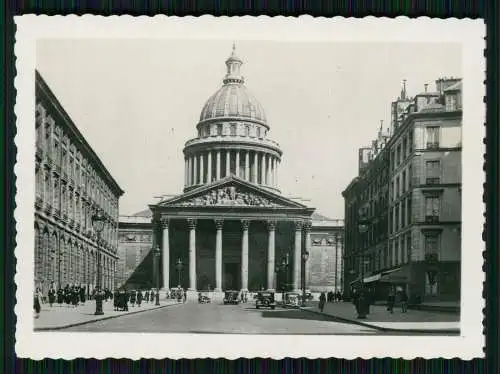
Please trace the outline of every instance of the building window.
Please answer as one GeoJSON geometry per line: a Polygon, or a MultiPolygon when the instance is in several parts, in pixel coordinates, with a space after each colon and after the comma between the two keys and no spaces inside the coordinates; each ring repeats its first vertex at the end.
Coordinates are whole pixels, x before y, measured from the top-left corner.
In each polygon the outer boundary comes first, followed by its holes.
{"type": "Polygon", "coordinates": [[[400,256],[399,254],[400,263],[406,263],[405,254],[405,250],[404,246],[405,246],[404,236],[402,234],[399,238],[400,244],[400,256]]]}
{"type": "Polygon", "coordinates": [[[428,223],[434,223],[439,222],[440,208],[440,200],[439,196],[428,196],[425,198],[426,206],[426,212],[425,221],[428,223]]]}
{"type": "Polygon", "coordinates": [[[440,161],[438,160],[429,160],[427,161],[426,162],[426,184],[439,184],[440,182],[440,173],[441,175],[440,161]]]}
{"type": "Polygon", "coordinates": [[[221,124],[217,124],[217,135],[220,136],[223,134],[223,125],[221,124]]]}
{"type": "Polygon", "coordinates": [[[407,198],[407,224],[410,225],[412,224],[412,195],[411,192],[407,198]]]}
{"type": "Polygon", "coordinates": [[[245,125],[245,136],[249,137],[250,135],[250,127],[249,125],[245,125]]]}
{"type": "Polygon", "coordinates": [[[401,181],[402,187],[401,185],[402,189],[402,190],[403,195],[406,191],[406,171],[407,170],[403,171],[402,176],[402,183],[401,181]]]}
{"type": "Polygon", "coordinates": [[[410,262],[412,250],[411,233],[408,233],[406,237],[406,261],[404,262],[410,262]]]}
{"type": "Polygon", "coordinates": [[[403,148],[402,147],[403,158],[406,158],[407,154],[407,139],[406,136],[403,140],[402,146],[403,148]]]}
{"type": "Polygon", "coordinates": [[[230,127],[230,135],[232,136],[236,136],[236,124],[231,124],[230,127]]]}
{"type": "Polygon", "coordinates": [[[393,265],[398,265],[400,261],[399,256],[399,238],[396,238],[394,241],[394,260],[393,265]]]}
{"type": "Polygon", "coordinates": [[[411,129],[408,134],[408,151],[410,155],[413,150],[413,129],[411,129]]]}
{"type": "Polygon", "coordinates": [[[259,127],[257,127],[257,137],[260,138],[261,136],[261,128],[259,127]]]}
{"type": "Polygon", "coordinates": [[[439,140],[440,142],[439,135],[439,130],[440,128],[436,126],[428,126],[426,129],[427,138],[426,147],[428,149],[435,149],[439,148],[439,140]]]}
{"type": "Polygon", "coordinates": [[[395,231],[398,231],[400,227],[400,211],[399,202],[395,207],[395,231]]]}
{"type": "Polygon", "coordinates": [[[399,175],[396,179],[395,199],[396,198],[398,198],[400,191],[400,186],[399,175]]]}
{"type": "Polygon", "coordinates": [[[412,166],[411,163],[408,167],[408,171],[407,175],[408,179],[408,189],[410,190],[412,186],[413,182],[412,166]]]}
{"type": "Polygon", "coordinates": [[[404,201],[401,201],[401,226],[402,228],[406,227],[406,200],[402,200],[404,201]]]}

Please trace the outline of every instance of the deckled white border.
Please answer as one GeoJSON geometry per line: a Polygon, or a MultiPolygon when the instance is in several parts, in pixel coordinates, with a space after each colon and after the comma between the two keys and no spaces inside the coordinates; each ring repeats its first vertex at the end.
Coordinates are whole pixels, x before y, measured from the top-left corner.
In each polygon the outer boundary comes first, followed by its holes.
{"type": "Polygon", "coordinates": [[[331,19],[302,16],[298,18],[268,17],[215,18],[211,16],[178,18],[161,16],[143,17],[58,16],[54,17],[27,15],[14,18],[17,28],[15,49],[17,74],[15,82],[17,93],[15,111],[17,118],[17,135],[15,139],[18,152],[16,165],[17,187],[15,218],[17,222],[17,272],[15,277],[17,302],[16,353],[21,357],[40,359],[46,357],[70,359],[79,357],[172,358],[223,357],[231,359],[242,357],[307,357],[312,358],[335,357],[343,358],[402,357],[408,360],[417,357],[432,358],[436,357],[469,359],[483,356],[484,339],[482,326],[484,301],[481,295],[484,274],[482,270],[484,244],[482,238],[484,205],[482,201],[484,174],[482,169],[484,148],[482,141],[485,134],[484,124],[485,62],[483,57],[485,29],[483,20],[430,19],[426,17],[411,20],[405,17],[393,19],[369,17],[362,19],[346,19],[338,17],[331,19]],[[128,334],[79,333],[73,334],[61,332],[33,333],[32,297],[34,257],[33,244],[35,131],[34,122],[34,75],[37,38],[69,38],[165,38],[302,41],[363,42],[456,42],[462,44],[464,101],[463,132],[463,180],[462,197],[463,217],[461,331],[460,337],[426,336],[296,336],[264,335],[128,334]]]}

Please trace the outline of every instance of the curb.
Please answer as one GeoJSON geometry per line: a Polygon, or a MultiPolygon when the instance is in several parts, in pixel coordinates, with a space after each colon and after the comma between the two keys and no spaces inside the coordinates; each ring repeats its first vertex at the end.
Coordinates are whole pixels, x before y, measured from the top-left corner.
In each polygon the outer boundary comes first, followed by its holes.
{"type": "Polygon", "coordinates": [[[123,314],[108,316],[92,320],[85,321],[59,326],[34,328],[34,332],[49,331],[56,331],[83,325],[102,321],[122,317],[132,315],[149,311],[156,310],[172,306],[182,305],[184,303],[176,303],[174,304],[170,304],[164,305],[157,307],[135,311],[123,314]]]}
{"type": "Polygon", "coordinates": [[[295,307],[301,310],[307,312],[319,315],[330,318],[331,320],[354,324],[386,332],[396,332],[419,333],[423,333],[434,334],[432,333],[441,334],[445,333],[454,334],[459,334],[461,329],[457,328],[439,329],[402,329],[386,327],[377,326],[369,323],[366,323],[351,319],[336,316],[309,309],[305,309],[301,307],[295,307]]]}

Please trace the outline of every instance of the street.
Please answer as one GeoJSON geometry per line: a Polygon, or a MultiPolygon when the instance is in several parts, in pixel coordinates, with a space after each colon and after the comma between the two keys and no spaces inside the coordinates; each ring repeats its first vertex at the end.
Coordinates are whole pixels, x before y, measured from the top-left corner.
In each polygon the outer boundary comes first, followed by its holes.
{"type": "Polygon", "coordinates": [[[252,334],[378,334],[377,330],[361,326],[331,321],[322,316],[294,309],[284,309],[279,307],[274,310],[257,310],[253,303],[234,305],[225,305],[215,302],[208,304],[199,304],[192,301],[185,304],[170,306],[163,308],[82,325],[66,329],[61,331],[102,332],[133,332],[156,333],[229,333],[252,334]]]}

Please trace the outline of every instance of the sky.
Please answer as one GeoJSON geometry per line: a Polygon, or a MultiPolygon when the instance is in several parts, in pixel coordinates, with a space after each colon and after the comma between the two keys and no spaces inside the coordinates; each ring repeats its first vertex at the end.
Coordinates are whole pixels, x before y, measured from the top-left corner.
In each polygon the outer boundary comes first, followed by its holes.
{"type": "MultiPolygon", "coordinates": [[[[279,183],[283,195],[304,198],[319,213],[329,217],[343,219],[344,203],[341,193],[357,174],[359,148],[368,145],[375,139],[382,119],[385,127],[389,127],[391,102],[400,94],[403,79],[407,79],[407,93],[412,96],[424,90],[424,83],[433,91],[436,79],[446,76],[461,77],[461,55],[460,44],[426,43],[318,43],[304,42],[236,41],[236,53],[243,60],[242,73],[247,87],[264,107],[270,128],[268,136],[279,143],[283,152],[279,173],[279,183]]],[[[96,153],[125,192],[120,201],[120,214],[127,215],[143,210],[159,196],[181,194],[184,181],[184,163],[182,150],[187,140],[196,137],[196,127],[203,104],[221,86],[225,71],[225,61],[231,52],[232,43],[225,40],[120,39],[45,39],[37,41],[37,69],[96,153]]]]}

